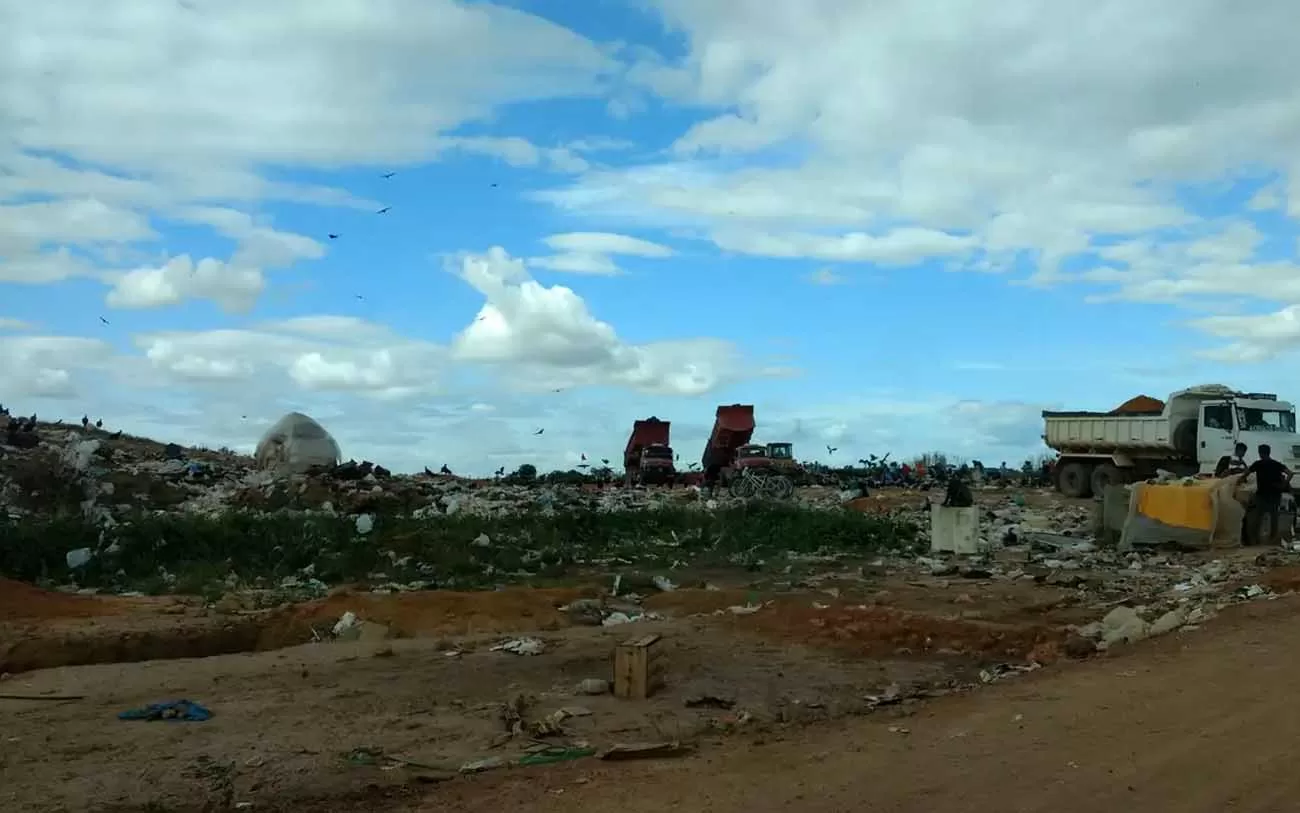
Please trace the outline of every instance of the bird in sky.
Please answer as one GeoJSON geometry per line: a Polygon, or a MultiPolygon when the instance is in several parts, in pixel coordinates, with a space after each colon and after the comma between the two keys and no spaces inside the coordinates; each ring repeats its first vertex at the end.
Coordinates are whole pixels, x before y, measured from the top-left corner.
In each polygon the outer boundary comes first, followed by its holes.
{"type": "Polygon", "coordinates": [[[833,447],[829,445],[826,446],[828,453],[832,455],[837,451],[837,447],[833,447]]]}
{"type": "Polygon", "coordinates": [[[328,239],[333,240],[337,240],[340,236],[340,235],[336,233],[328,233],[328,239]]]}
{"type": "Polygon", "coordinates": [[[110,323],[106,318],[101,315],[98,319],[105,325],[109,325],[110,323]]]}
{"type": "Polygon", "coordinates": [[[376,214],[384,214],[390,211],[392,207],[390,206],[386,206],[376,211],[376,214]]]}
{"type": "Polygon", "coordinates": [[[535,436],[539,436],[543,434],[545,430],[543,429],[545,428],[539,428],[533,433],[535,436]]]}
{"type": "Polygon", "coordinates": [[[393,172],[389,172],[381,175],[381,177],[385,179],[389,179],[393,177],[397,173],[393,172]]]}

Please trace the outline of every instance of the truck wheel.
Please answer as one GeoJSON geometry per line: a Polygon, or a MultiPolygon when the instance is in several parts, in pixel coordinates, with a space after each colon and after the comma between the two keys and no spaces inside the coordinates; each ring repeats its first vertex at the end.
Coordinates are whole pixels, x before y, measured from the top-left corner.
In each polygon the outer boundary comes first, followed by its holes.
{"type": "Polygon", "coordinates": [[[1093,496],[1102,497],[1107,486],[1125,484],[1128,480],[1125,472],[1115,465],[1108,463],[1104,463],[1095,467],[1090,476],[1090,486],[1093,496]]]}
{"type": "Polygon", "coordinates": [[[1081,498],[1090,496],[1091,490],[1091,466],[1080,462],[1070,462],[1061,466],[1058,473],[1058,489],[1065,496],[1073,498],[1081,498]]]}

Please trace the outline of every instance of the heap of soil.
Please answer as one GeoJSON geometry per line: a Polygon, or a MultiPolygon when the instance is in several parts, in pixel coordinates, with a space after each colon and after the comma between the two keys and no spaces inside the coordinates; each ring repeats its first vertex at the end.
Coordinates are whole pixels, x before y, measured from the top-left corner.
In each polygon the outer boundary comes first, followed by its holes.
{"type": "Polygon", "coordinates": [[[0,577],[0,621],[51,619],[84,618],[120,614],[124,608],[94,596],[73,595],[47,590],[28,584],[0,577]]]}
{"type": "Polygon", "coordinates": [[[1163,401],[1141,394],[1126,401],[1114,409],[1111,414],[1117,415],[1141,413],[1156,412],[1162,411],[1165,405],[1163,401]]]}

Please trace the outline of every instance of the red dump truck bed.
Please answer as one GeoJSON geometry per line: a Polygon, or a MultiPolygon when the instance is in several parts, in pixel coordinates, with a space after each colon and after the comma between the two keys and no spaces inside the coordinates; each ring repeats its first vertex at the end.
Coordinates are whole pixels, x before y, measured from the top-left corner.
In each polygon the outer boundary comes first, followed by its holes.
{"type": "Polygon", "coordinates": [[[625,468],[629,470],[639,465],[641,452],[645,447],[656,444],[666,446],[670,445],[670,422],[652,417],[644,420],[637,420],[626,444],[624,460],[625,468]]]}
{"type": "Polygon", "coordinates": [[[750,442],[754,432],[754,407],[750,405],[732,404],[717,407],[715,423],[701,461],[704,468],[730,465],[736,449],[750,442]]]}

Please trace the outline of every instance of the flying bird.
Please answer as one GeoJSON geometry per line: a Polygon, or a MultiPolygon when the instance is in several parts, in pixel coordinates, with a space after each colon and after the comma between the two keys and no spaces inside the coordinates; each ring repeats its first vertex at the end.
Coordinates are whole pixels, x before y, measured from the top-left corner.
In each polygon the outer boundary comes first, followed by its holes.
{"type": "Polygon", "coordinates": [[[503,477],[505,474],[505,466],[501,466],[495,473],[495,476],[499,477],[503,477]]]}
{"type": "Polygon", "coordinates": [[[560,393],[564,391],[564,389],[562,388],[556,388],[551,391],[554,393],[560,393]]]}
{"type": "Polygon", "coordinates": [[[381,175],[382,178],[387,179],[394,177],[394,175],[397,173],[393,172],[389,172],[381,175]]]}
{"type": "Polygon", "coordinates": [[[586,463],[582,463],[578,464],[577,468],[581,469],[585,469],[589,468],[590,464],[586,463]]]}
{"type": "Polygon", "coordinates": [[[583,452],[580,456],[581,461],[585,461],[587,460],[587,456],[583,452]]]}
{"type": "Polygon", "coordinates": [[[543,429],[545,428],[539,428],[533,433],[535,436],[539,436],[543,434],[545,430],[543,429]]]}
{"type": "Polygon", "coordinates": [[[392,207],[390,206],[386,206],[376,211],[376,214],[384,214],[390,211],[392,207]]]}
{"type": "Polygon", "coordinates": [[[337,240],[340,236],[340,235],[336,233],[330,233],[327,235],[329,240],[337,240]]]}
{"type": "Polygon", "coordinates": [[[104,325],[108,325],[110,324],[108,320],[104,317],[102,315],[98,318],[104,325]]]}
{"type": "Polygon", "coordinates": [[[837,447],[833,447],[829,445],[826,446],[828,453],[832,455],[837,451],[837,447]]]}
{"type": "Polygon", "coordinates": [[[498,183],[494,182],[490,184],[491,189],[492,188],[496,188],[498,187],[498,183]]]}
{"type": "Polygon", "coordinates": [[[602,463],[607,466],[610,464],[610,463],[609,459],[602,458],[602,463]]]}

